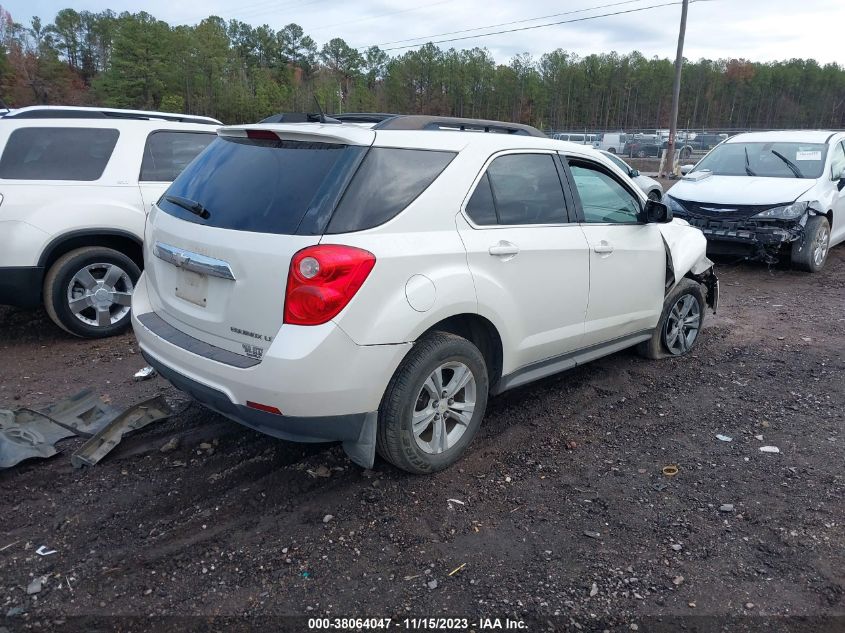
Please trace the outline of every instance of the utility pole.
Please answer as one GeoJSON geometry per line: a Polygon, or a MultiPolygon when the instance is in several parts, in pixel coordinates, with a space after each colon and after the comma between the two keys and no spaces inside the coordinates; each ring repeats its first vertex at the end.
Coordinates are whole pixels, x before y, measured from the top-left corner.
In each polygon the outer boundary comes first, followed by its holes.
{"type": "Polygon", "coordinates": [[[683,57],[683,51],[688,8],[689,0],[683,0],[680,27],[675,65],[675,70],[672,103],[670,129],[666,159],[667,171],[673,174],[674,166],[675,145],[677,130],[677,126],[683,57]]]}

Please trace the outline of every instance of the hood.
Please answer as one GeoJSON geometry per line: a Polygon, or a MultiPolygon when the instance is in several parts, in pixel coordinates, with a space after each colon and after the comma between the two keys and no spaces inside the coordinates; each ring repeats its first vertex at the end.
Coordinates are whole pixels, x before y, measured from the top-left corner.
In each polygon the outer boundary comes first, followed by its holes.
{"type": "Polygon", "coordinates": [[[671,264],[676,283],[681,279],[701,261],[707,263],[705,268],[709,268],[711,264],[706,259],[706,251],[707,243],[704,234],[698,229],[689,225],[685,220],[675,218],[672,222],[658,225],[671,259],[671,264]]]}
{"type": "Polygon", "coordinates": [[[811,179],[711,175],[697,180],[683,178],[666,193],[679,200],[725,205],[751,205],[758,206],[791,203],[814,186],[816,181],[811,179]]]}

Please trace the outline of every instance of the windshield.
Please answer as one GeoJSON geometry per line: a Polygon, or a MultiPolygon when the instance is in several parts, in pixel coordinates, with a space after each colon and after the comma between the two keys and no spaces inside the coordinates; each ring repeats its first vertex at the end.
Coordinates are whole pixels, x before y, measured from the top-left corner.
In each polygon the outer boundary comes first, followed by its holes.
{"type": "Polygon", "coordinates": [[[715,175],[738,176],[750,176],[815,179],[821,176],[825,162],[827,145],[822,143],[760,142],[749,143],[733,142],[720,145],[698,163],[692,171],[697,172],[708,170],[715,175]]]}

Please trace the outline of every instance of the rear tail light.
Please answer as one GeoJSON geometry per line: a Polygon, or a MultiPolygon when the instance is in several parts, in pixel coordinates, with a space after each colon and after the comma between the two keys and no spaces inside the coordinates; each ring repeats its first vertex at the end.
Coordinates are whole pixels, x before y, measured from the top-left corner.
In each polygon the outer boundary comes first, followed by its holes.
{"type": "Polygon", "coordinates": [[[325,323],[342,311],[364,283],[375,264],[376,257],[366,250],[340,245],[317,245],[300,250],[292,257],[287,283],[283,323],[301,325],[317,325],[325,323]]]}

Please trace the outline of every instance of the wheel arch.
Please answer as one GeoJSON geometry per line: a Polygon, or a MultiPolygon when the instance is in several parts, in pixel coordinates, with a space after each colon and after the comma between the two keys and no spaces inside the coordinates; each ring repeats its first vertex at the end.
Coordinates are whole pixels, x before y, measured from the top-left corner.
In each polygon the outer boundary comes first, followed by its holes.
{"type": "Polygon", "coordinates": [[[467,313],[462,313],[445,318],[434,324],[421,334],[420,338],[433,331],[442,331],[451,333],[464,338],[476,345],[484,358],[488,368],[490,389],[491,393],[496,393],[496,387],[502,375],[503,357],[503,346],[501,336],[493,323],[479,314],[467,313]]]}
{"type": "Polygon", "coordinates": [[[130,232],[118,229],[84,229],[64,233],[51,240],[43,251],[37,265],[46,271],[61,257],[67,253],[78,248],[96,246],[111,248],[124,254],[134,261],[139,268],[143,271],[143,259],[142,240],[130,232]]]}

